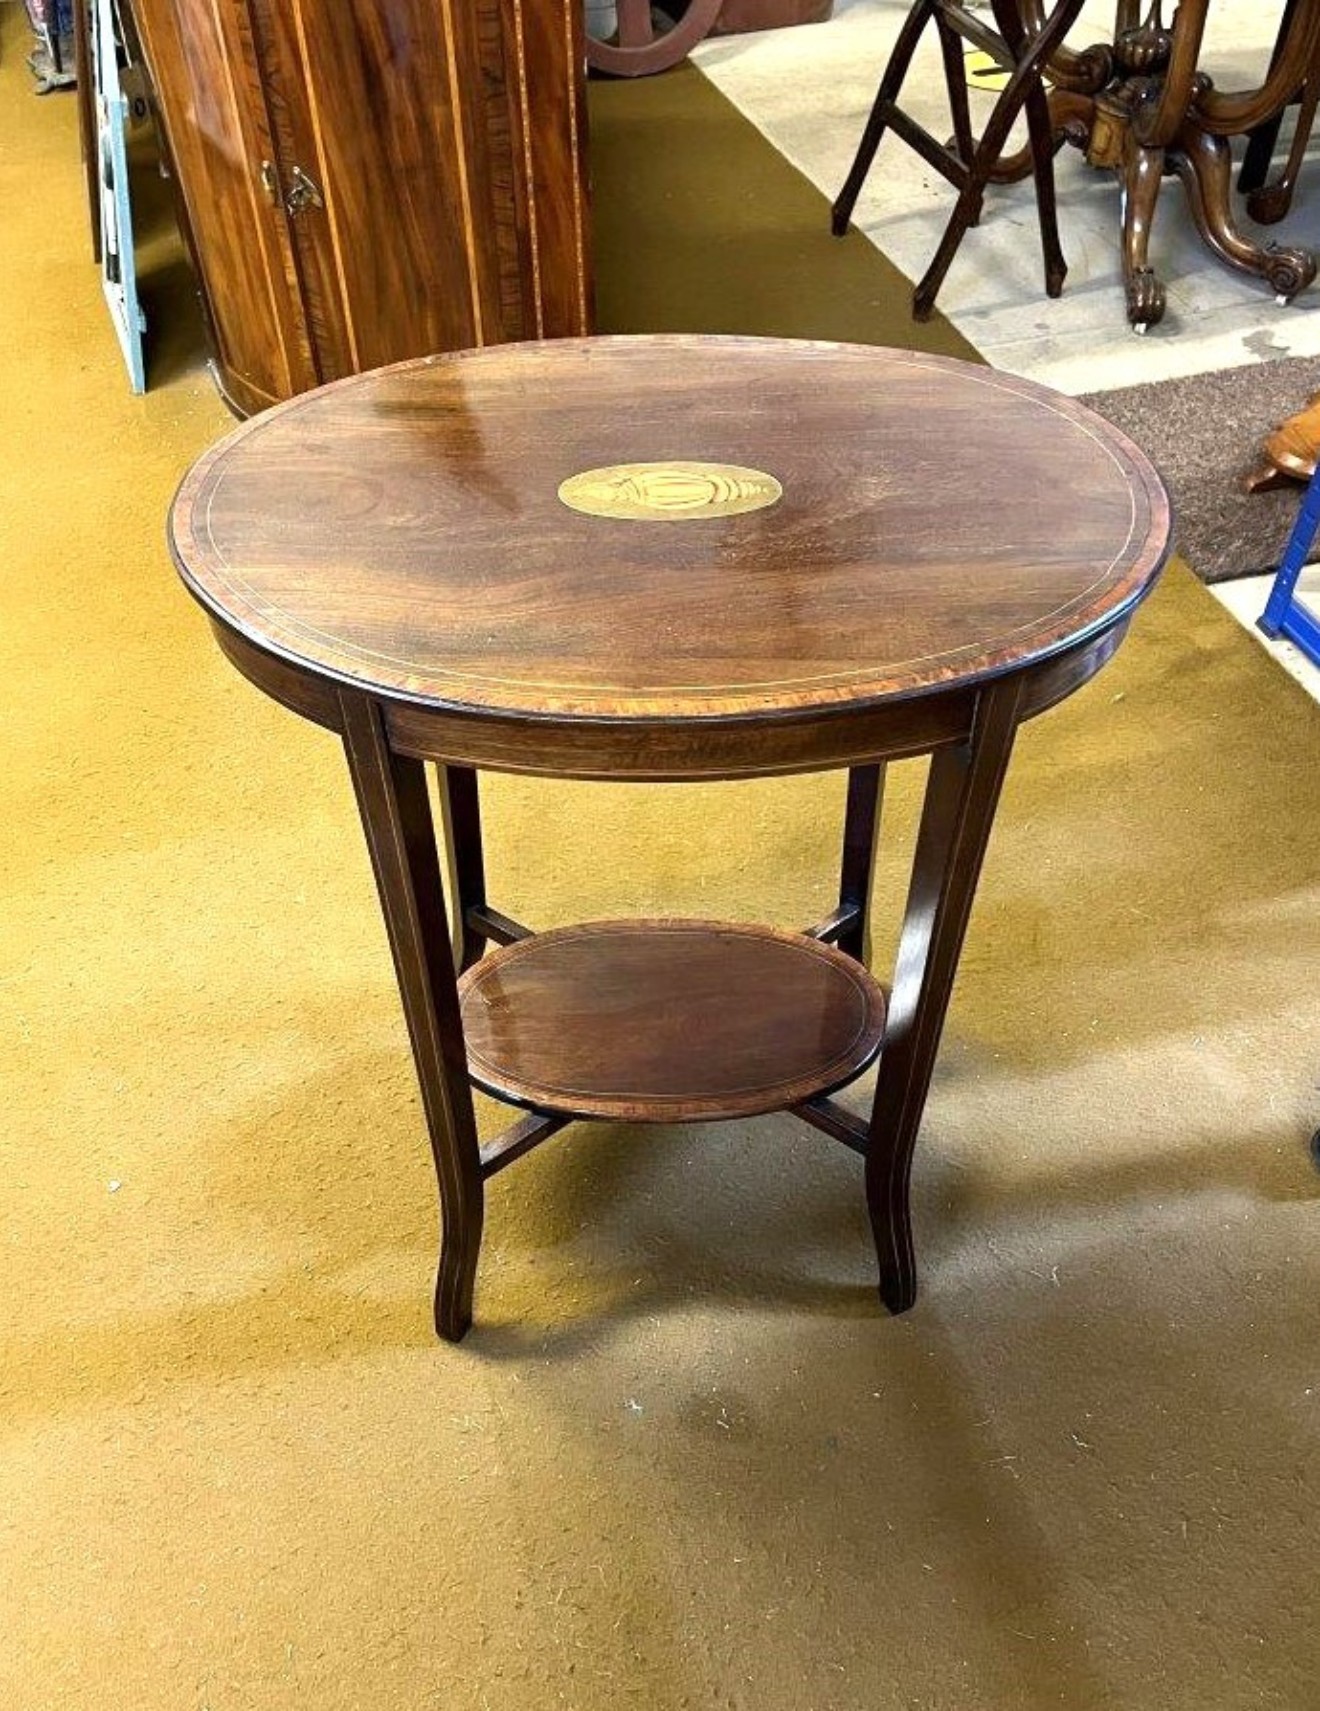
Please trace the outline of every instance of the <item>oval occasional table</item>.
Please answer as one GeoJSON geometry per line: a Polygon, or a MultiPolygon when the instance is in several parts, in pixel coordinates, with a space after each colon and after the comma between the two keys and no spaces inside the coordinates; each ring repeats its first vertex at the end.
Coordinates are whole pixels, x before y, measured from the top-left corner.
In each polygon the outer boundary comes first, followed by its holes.
{"type": "Polygon", "coordinates": [[[916,1299],[908,1189],[913,1151],[975,888],[1017,726],[1074,692],[1110,659],[1169,552],[1169,505],[1157,475],[1136,447],[1083,407],[1034,385],[965,363],[868,347],[680,336],[559,341],[424,359],[340,381],[257,416],[204,456],[184,480],[170,520],[174,559],[233,665],[279,703],[342,736],[393,952],[439,1180],[442,1232],[434,1321],[451,1341],[470,1327],[486,1179],[573,1119],[690,1122],[787,1109],[862,1155],[883,1300],[896,1313],[916,1299]],[[477,777],[482,770],[663,784],[826,770],[848,770],[837,908],[802,934],[707,920],[606,921],[534,935],[487,901],[477,777]],[[932,756],[890,992],[862,962],[885,761],[932,756]],[[473,1084],[521,1112],[495,1141],[478,1142],[473,1084]],[[875,1094],[865,1121],[830,1097],[880,1053],[875,1094]],[[425,763],[435,763],[448,837],[436,837],[425,763]]]}

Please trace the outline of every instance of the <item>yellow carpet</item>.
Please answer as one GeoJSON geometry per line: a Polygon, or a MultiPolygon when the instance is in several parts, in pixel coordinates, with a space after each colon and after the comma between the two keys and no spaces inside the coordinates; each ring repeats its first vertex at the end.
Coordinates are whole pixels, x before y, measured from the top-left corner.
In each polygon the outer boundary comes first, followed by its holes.
{"type": "MultiPolygon", "coordinates": [[[[696,1131],[571,1130],[493,1183],[473,1335],[455,1351],[430,1333],[435,1195],[407,1046],[349,789],[335,742],[264,701],[224,664],[166,562],[162,519],[180,472],[227,423],[187,333],[148,397],[130,399],[88,254],[71,101],[28,94],[16,7],[1,6],[0,125],[3,776],[4,1280],[0,1704],[8,1711],[614,1711],[865,1711],[1050,1707],[1315,1707],[1320,1658],[1315,1582],[1320,1352],[1316,1179],[1304,1147],[1316,1117],[1320,715],[1180,567],[1171,572],[1111,670],[1024,734],[974,922],[917,1166],[922,1301],[901,1321],[877,1310],[857,1161],[784,1118],[696,1131]]],[[[660,793],[494,781],[489,796],[497,903],[537,924],[643,908],[809,920],[829,899],[841,787],[830,779],[660,793]]],[[[921,768],[898,767],[879,906],[892,911],[921,768]]]]}

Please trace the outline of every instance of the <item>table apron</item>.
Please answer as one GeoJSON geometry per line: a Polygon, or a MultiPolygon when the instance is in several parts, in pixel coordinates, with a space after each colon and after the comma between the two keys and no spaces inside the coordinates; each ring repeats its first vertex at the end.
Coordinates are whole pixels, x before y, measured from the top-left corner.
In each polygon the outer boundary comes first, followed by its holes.
{"type": "MultiPolygon", "coordinates": [[[[391,750],[401,755],[487,771],[586,780],[670,783],[809,773],[925,754],[966,740],[973,727],[983,685],[971,682],[900,701],[858,707],[704,720],[648,721],[528,718],[497,712],[473,713],[404,703],[297,665],[254,644],[215,615],[209,614],[219,645],[231,663],[263,692],[298,715],[342,735],[345,727],[342,697],[365,694],[380,704],[391,750]]],[[[1103,630],[1053,657],[1008,675],[1022,678],[1019,723],[1061,702],[1101,669],[1121,643],[1131,617],[1127,613],[1103,630]]]]}

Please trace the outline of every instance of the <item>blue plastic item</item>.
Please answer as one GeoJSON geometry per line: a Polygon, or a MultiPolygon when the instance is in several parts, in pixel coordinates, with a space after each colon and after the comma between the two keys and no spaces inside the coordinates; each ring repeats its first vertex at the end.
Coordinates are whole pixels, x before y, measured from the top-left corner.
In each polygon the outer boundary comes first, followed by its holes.
{"type": "Polygon", "coordinates": [[[1270,638],[1284,637],[1299,647],[1313,663],[1320,665],[1320,619],[1296,598],[1296,584],[1320,526],[1320,467],[1316,468],[1303,498],[1300,510],[1258,627],[1270,638]]]}

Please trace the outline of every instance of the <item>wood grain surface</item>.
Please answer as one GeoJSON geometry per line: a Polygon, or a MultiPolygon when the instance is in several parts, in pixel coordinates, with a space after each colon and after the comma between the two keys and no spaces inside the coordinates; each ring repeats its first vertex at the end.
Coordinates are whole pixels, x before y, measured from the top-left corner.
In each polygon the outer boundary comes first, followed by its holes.
{"type": "Polygon", "coordinates": [[[711,1121],[778,1110],[839,1086],[860,1072],[878,1051],[885,1017],[885,991],[859,962],[821,941],[760,926],[685,920],[628,920],[591,923],[542,933],[495,951],[471,967],[458,983],[469,1068],[475,1082],[505,1099],[545,1110],[630,1121],[711,1121]]]}
{"type": "Polygon", "coordinates": [[[563,1115],[694,1122],[789,1107],[863,1155],[883,1300],[897,1313],[913,1305],[917,1284],[909,1199],[911,1161],[975,888],[1018,724],[1076,689],[1109,659],[1169,552],[1169,501],[1150,463],[1122,436],[1074,401],[971,364],[878,348],[679,335],[541,343],[424,359],[336,383],[239,428],[186,476],[171,516],[174,557],[236,667],[282,703],[344,735],[422,1083],[445,1220],[436,1295],[436,1328],[453,1341],[469,1327],[486,1177],[555,1132],[563,1115]],[[812,936],[706,923],[604,923],[516,939],[488,908],[472,767],[592,777],[707,778],[852,767],[838,906],[812,936]],[[890,1002],[861,964],[882,759],[932,750],[890,1002]],[[444,762],[463,976],[456,982],[423,760],[444,762]],[[535,1114],[482,1150],[472,1118],[468,1078],[535,1114]],[[886,1037],[866,1126],[821,1099],[867,1063],[886,1037]],[[575,478],[586,475],[591,512],[570,508],[575,478]],[[515,938],[473,964],[482,941],[515,938]]]}
{"type": "Polygon", "coordinates": [[[216,374],[232,407],[248,413],[325,381],[403,358],[524,338],[587,333],[593,316],[586,185],[585,67],[581,0],[133,0],[216,346],[216,374]]]}
{"type": "Polygon", "coordinates": [[[666,336],[560,341],[425,359],[328,386],[247,424],[201,460],[184,482],[172,514],[173,551],[189,587],[216,617],[266,653],[411,706],[546,716],[662,721],[849,708],[978,681],[1046,658],[1116,623],[1149,588],[1168,551],[1168,502],[1153,468],[1134,446],[1079,404],[1024,381],[951,360],[875,348],[718,337],[666,336]],[[557,497],[567,478],[602,466],[661,460],[707,461],[762,470],[782,485],[783,498],[764,510],[676,525],[580,515],[557,497]]]}
{"type": "Polygon", "coordinates": [[[209,0],[132,0],[172,166],[185,229],[204,299],[221,389],[237,410],[257,411],[314,385],[323,377],[300,304],[297,260],[284,209],[262,188],[261,163],[277,159],[276,133],[263,89],[261,52],[247,5],[211,4],[209,0]]]}

